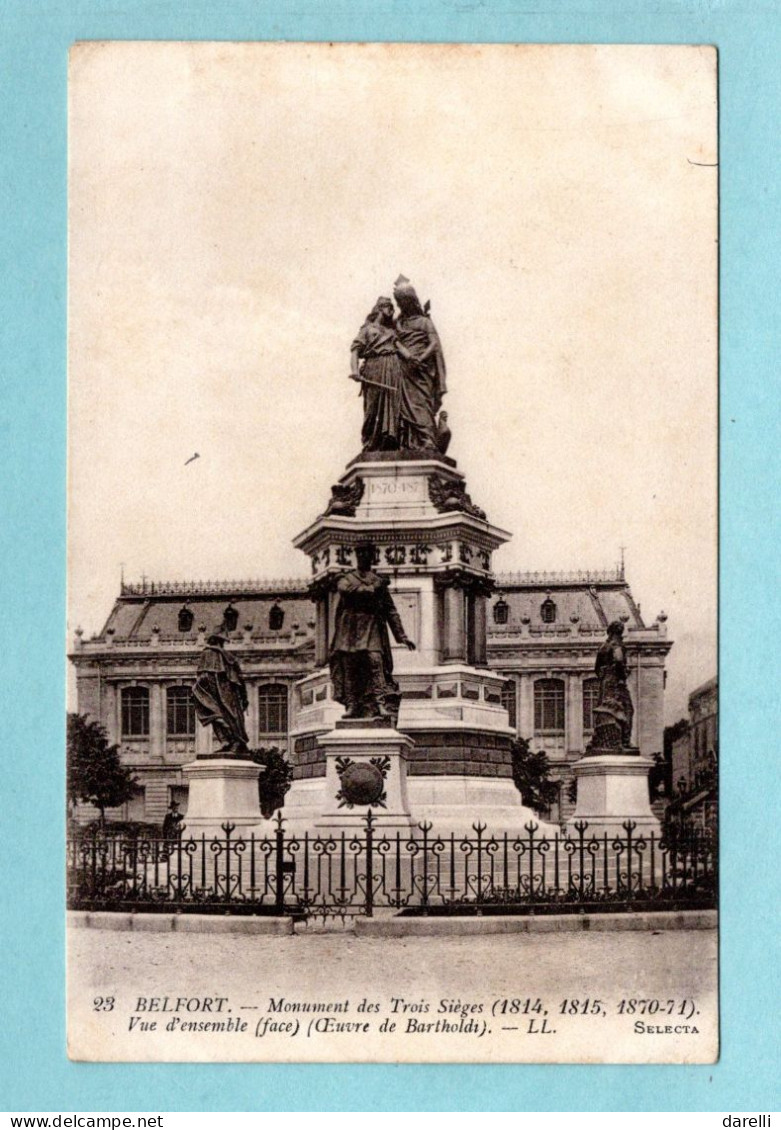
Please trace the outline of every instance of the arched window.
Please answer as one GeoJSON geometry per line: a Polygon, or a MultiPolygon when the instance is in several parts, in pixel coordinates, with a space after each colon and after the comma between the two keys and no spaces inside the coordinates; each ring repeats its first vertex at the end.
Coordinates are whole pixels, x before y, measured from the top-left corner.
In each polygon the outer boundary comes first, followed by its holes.
{"type": "Polygon", "coordinates": [[[121,689],[121,727],[123,737],[149,736],[149,689],[144,686],[132,686],[121,689]]]}
{"type": "Polygon", "coordinates": [[[181,736],[193,736],[195,732],[195,714],[194,703],[190,687],[185,685],[168,686],[166,693],[167,735],[172,737],[181,736]]]}
{"type": "Polygon", "coordinates": [[[563,680],[557,679],[540,679],[534,683],[534,733],[555,733],[564,732],[565,724],[565,689],[563,680]]]}
{"type": "Polygon", "coordinates": [[[223,615],[223,621],[225,629],[229,632],[235,631],[238,623],[239,614],[237,609],[231,603],[226,608],[223,615]]]}
{"type": "Polygon", "coordinates": [[[259,686],[258,693],[258,730],[260,735],[286,735],[288,727],[288,691],[286,686],[281,684],[267,684],[259,686]]]}
{"type": "Polygon", "coordinates": [[[514,679],[509,679],[503,685],[501,689],[501,702],[503,707],[508,711],[509,725],[515,730],[517,726],[517,715],[516,684],[514,679]]]}
{"type": "Polygon", "coordinates": [[[272,631],[278,631],[282,629],[284,622],[284,611],[278,604],[274,604],[269,613],[269,629],[272,631]]]}
{"type": "Polygon", "coordinates": [[[557,606],[548,594],[540,609],[541,618],[544,623],[551,623],[555,622],[557,613],[557,606]]]}
{"type": "Polygon", "coordinates": [[[594,707],[598,699],[599,687],[599,680],[595,678],[590,678],[583,681],[582,688],[583,716],[583,729],[587,732],[593,731],[594,725],[594,707]]]}
{"type": "Polygon", "coordinates": [[[193,612],[185,604],[180,610],[178,614],[178,630],[181,632],[189,632],[192,628],[194,617],[193,612]]]}
{"type": "Polygon", "coordinates": [[[495,623],[501,625],[507,624],[509,613],[509,606],[502,596],[493,606],[493,618],[495,623]]]}

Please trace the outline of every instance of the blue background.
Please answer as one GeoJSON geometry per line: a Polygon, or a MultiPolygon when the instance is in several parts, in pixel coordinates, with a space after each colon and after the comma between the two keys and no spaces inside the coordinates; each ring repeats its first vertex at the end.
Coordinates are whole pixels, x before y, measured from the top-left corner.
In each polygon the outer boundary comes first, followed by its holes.
{"type": "Polygon", "coordinates": [[[771,648],[779,632],[776,499],[778,495],[779,222],[778,147],[781,35],[779,4],[765,2],[582,0],[332,0],[329,5],[315,0],[126,0],[121,6],[92,0],[0,0],[0,229],[3,251],[0,369],[6,390],[0,408],[4,519],[1,538],[2,723],[3,830],[0,836],[4,975],[0,1032],[0,1107],[6,1110],[380,1110],[752,1110],[776,1108],[778,970],[778,863],[775,857],[778,752],[770,749],[770,734],[778,732],[780,695],[774,690],[771,648]],[[719,47],[721,240],[721,764],[723,807],[721,1061],[712,1067],[89,1065],[68,1063],[64,1049],[64,913],[62,883],[64,693],[66,214],[66,51],[74,40],[134,38],[713,43],[719,47]]]}

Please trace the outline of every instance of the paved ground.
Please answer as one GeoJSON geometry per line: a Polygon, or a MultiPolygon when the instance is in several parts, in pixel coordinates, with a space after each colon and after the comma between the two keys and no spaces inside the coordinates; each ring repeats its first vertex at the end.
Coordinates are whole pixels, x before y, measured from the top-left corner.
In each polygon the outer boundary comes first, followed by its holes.
{"type": "Polygon", "coordinates": [[[71,1044],[73,1058],[201,1060],[428,1060],[495,1061],[710,1062],[716,1055],[717,932],[711,931],[402,938],[360,938],[338,927],[330,930],[304,929],[291,937],[244,937],[235,935],[149,934],[78,929],[69,931],[71,1044]],[[200,1030],[183,1025],[221,1025],[200,1030]]]}

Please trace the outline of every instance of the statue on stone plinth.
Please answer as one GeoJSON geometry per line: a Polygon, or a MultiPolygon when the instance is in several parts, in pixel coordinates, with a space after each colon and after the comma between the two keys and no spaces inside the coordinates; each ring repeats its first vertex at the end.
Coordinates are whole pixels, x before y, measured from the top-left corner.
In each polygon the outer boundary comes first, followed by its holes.
{"type": "Polygon", "coordinates": [[[415,650],[415,645],[407,636],[389,590],[389,580],[373,572],[374,546],[367,542],[356,547],[357,568],[340,576],[336,586],[339,597],[329,658],[334,698],[346,707],[345,718],[382,718],[394,721],[394,704],[398,702],[399,686],[393,678],[393,662],[388,631],[389,627],[397,642],[415,650]]]}
{"type": "Polygon", "coordinates": [[[192,692],[197,715],[202,726],[211,725],[221,747],[217,752],[242,756],[247,754],[249,741],[245,726],[244,715],[248,705],[246,685],[237,659],[225,651],[226,636],[221,628],[208,637],[206,646],[199,657],[197,669],[197,678],[192,692]]]}
{"type": "Polygon", "coordinates": [[[403,362],[397,350],[393,303],[390,298],[380,297],[353,341],[351,349],[351,378],[361,382],[364,405],[364,420],[361,437],[364,451],[397,450],[400,446],[401,409],[403,362]]]}
{"type": "Polygon", "coordinates": [[[594,751],[601,750],[622,750],[631,746],[632,725],[634,710],[627,682],[628,676],[627,658],[623,640],[624,625],[620,621],[613,621],[608,627],[608,637],[600,647],[596,657],[595,671],[599,681],[598,699],[594,707],[594,729],[590,749],[594,751]]]}
{"type": "Polygon", "coordinates": [[[397,350],[404,362],[401,411],[401,446],[408,449],[439,450],[436,417],[446,390],[446,373],[444,357],[438,334],[428,314],[428,303],[422,307],[414,288],[406,277],[400,275],[394,285],[394,296],[400,311],[396,324],[397,350]]]}

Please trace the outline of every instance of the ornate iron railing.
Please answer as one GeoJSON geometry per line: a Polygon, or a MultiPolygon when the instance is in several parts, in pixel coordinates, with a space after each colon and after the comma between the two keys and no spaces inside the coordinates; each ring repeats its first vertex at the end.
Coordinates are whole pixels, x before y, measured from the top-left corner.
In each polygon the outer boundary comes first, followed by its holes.
{"type": "Polygon", "coordinates": [[[271,835],[236,835],[235,826],[224,824],[222,838],[194,837],[180,840],[112,838],[95,831],[72,838],[68,845],[68,901],[70,908],[292,915],[296,917],[370,915],[379,909],[408,914],[493,914],[715,907],[717,890],[717,856],[714,838],[699,832],[669,840],[637,833],[636,824],[625,822],[622,835],[590,835],[586,822],[577,823],[574,836],[541,837],[535,823],[527,823],[521,836],[491,835],[483,823],[475,823],[470,836],[436,835],[430,822],[396,833],[380,832],[370,812],[359,830],[331,835],[289,835],[279,814],[271,835]]]}
{"type": "Polygon", "coordinates": [[[515,585],[549,586],[576,584],[604,584],[623,583],[625,579],[624,567],[620,565],[613,568],[590,570],[556,571],[530,571],[500,572],[496,574],[496,582],[498,590],[515,585]]]}
{"type": "Polygon", "coordinates": [[[258,578],[243,580],[217,580],[158,581],[145,578],[137,582],[121,582],[120,596],[215,595],[246,595],[256,593],[295,593],[306,594],[310,583],[309,579],[297,577],[287,578],[258,578]]]}

